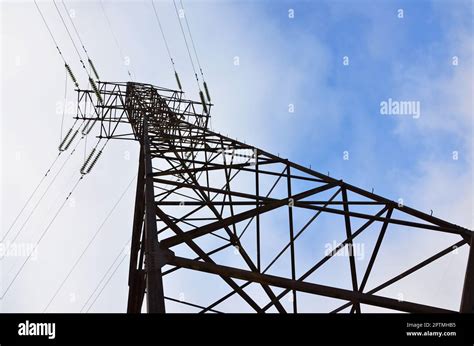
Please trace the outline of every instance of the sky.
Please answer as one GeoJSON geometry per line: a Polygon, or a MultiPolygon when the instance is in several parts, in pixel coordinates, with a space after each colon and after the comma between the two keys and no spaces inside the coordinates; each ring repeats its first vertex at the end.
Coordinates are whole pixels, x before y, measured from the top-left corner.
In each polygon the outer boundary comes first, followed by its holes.
{"type": "MultiPolygon", "coordinates": [[[[472,1],[368,1],[356,0],[316,1],[183,0],[214,105],[211,126],[216,131],[251,144],[383,196],[473,230],[473,18],[472,1]],[[420,106],[419,118],[413,115],[381,114],[381,102],[412,101],[420,106]]],[[[130,237],[134,196],[134,177],[137,171],[138,146],[134,143],[116,141],[110,144],[92,173],[85,178],[51,226],[37,250],[37,256],[29,260],[0,302],[1,312],[42,311],[99,226],[105,222],[93,244],[46,311],[87,311],[87,300],[117,255],[123,253],[123,261],[89,311],[125,312],[127,291],[127,243],[130,237]],[[103,221],[124,192],[111,217],[103,221]]],[[[1,102],[1,234],[6,234],[19,211],[58,153],[65,89],[67,104],[62,133],[72,126],[76,96],[61,59],[32,1],[0,1],[1,15],[1,102]]],[[[129,69],[135,81],[176,88],[173,72],[149,1],[103,1],[110,22],[109,26],[98,1],[70,1],[65,2],[102,80],[127,81],[129,69]]],[[[439,261],[440,267],[425,271],[402,286],[383,292],[394,298],[403,293],[408,298],[457,310],[467,252],[465,246],[455,255],[439,261]],[[427,293],[425,287],[437,287],[427,293]]],[[[6,237],[6,241],[19,231],[18,243],[34,245],[77,180],[85,150],[83,141],[29,220],[22,226],[39,197],[35,197],[6,237]]],[[[389,245],[381,250],[385,259],[374,281],[410,266],[452,243],[453,238],[422,233],[392,232],[389,245]]],[[[172,1],[155,1],[187,98],[198,99],[198,93],[172,1]]],[[[86,86],[87,77],[51,1],[38,1],[65,58],[82,85],[86,86]]],[[[8,256],[1,260],[2,293],[7,289],[26,256],[8,256]]],[[[191,277],[173,283],[174,297],[194,295],[185,284],[195,282],[191,277]]],[[[337,264],[321,273],[318,283],[336,279],[343,268],[337,264]]],[[[304,298],[301,309],[327,308],[333,305],[304,298]]],[[[247,309],[238,302],[231,302],[225,307],[231,310],[247,309]]],[[[301,261],[312,263],[312,248],[307,249],[301,261]]],[[[321,244],[331,243],[335,237],[310,238],[321,244]]],[[[170,311],[183,311],[179,305],[169,305],[170,311]]],[[[96,141],[89,136],[86,153],[96,141]]]]}

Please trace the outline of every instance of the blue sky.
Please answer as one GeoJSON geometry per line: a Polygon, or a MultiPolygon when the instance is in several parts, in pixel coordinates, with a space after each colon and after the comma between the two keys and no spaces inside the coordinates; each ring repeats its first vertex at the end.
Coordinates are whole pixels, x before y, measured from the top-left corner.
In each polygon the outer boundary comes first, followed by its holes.
{"type": "MultiPolygon", "coordinates": [[[[321,169],[326,168],[335,175],[364,184],[372,183],[373,187],[387,195],[395,197],[397,192],[391,174],[402,172],[412,175],[420,175],[418,163],[430,156],[441,162],[452,162],[451,152],[457,148],[467,149],[462,137],[442,128],[431,131],[419,131],[416,136],[401,136],[397,130],[401,122],[412,122],[416,120],[383,117],[379,113],[379,103],[389,98],[398,99],[402,94],[400,83],[409,83],[408,71],[419,69],[429,78],[454,75],[451,57],[456,54],[468,66],[466,71],[472,71],[472,50],[462,51],[456,47],[456,38],[445,27],[446,16],[456,16],[456,23],[450,23],[469,32],[471,15],[469,2],[438,2],[422,1],[412,2],[386,1],[377,3],[358,1],[336,1],[330,4],[322,2],[304,2],[294,5],[297,20],[288,22],[284,10],[290,6],[285,1],[271,8],[270,14],[277,18],[279,34],[283,36],[290,53],[289,71],[281,71],[283,80],[291,72],[292,62],[299,62],[301,53],[308,49],[305,42],[293,46],[293,38],[305,35],[323,42],[326,50],[326,60],[323,79],[313,78],[311,67],[303,84],[304,93],[302,105],[297,105],[297,118],[303,112],[314,121],[304,121],[300,124],[294,124],[294,129],[302,129],[304,135],[297,139],[292,158],[303,161],[311,158],[321,169]],[[326,107],[335,99],[338,103],[337,114],[326,114],[326,107]],[[341,162],[339,154],[348,149],[351,159],[347,162],[341,162]],[[322,84],[327,90],[328,100],[317,96],[322,84]],[[350,66],[342,66],[342,56],[350,57],[350,66]],[[329,126],[332,122],[331,117],[338,117],[338,123],[334,129],[329,126]],[[396,13],[399,8],[404,9],[404,19],[399,19],[396,13]],[[307,148],[309,143],[315,150],[300,150],[297,148],[307,148]],[[429,69],[425,69],[426,63],[430,64],[429,69]]],[[[429,113],[419,89],[410,94],[411,99],[421,101],[422,114],[420,122],[430,122],[437,114],[429,113]]],[[[457,167],[461,171],[468,167],[469,155],[461,155],[457,167]]],[[[464,130],[472,135],[472,127],[464,130]]]]}
{"type": "MultiPolygon", "coordinates": [[[[212,126],[216,130],[318,170],[395,200],[401,198],[408,205],[466,227],[473,228],[473,102],[473,54],[472,1],[441,1],[203,1],[184,1],[214,104],[212,126]],[[380,102],[388,99],[420,101],[421,117],[380,115],[380,102]],[[343,56],[349,57],[349,66],[343,65],[343,56]],[[460,64],[453,66],[453,56],[457,56],[460,64]],[[288,112],[289,103],[294,105],[295,113],[288,112]],[[397,18],[399,8],[403,10],[404,18],[397,18]],[[344,150],[349,152],[349,160],[343,160],[344,150]],[[287,17],[290,9],[294,10],[294,18],[287,17]],[[239,57],[240,65],[235,67],[234,58],[239,57]],[[453,160],[453,151],[458,152],[458,160],[453,160]]],[[[56,153],[61,117],[56,111],[64,92],[64,67],[32,2],[0,2],[2,10],[1,81],[2,179],[2,230],[6,229],[56,153]],[[23,97],[25,87],[28,91],[28,103],[23,97]]],[[[64,266],[58,268],[58,278],[66,273],[81,247],[70,249],[63,245],[70,242],[80,245],[87,244],[89,234],[104,218],[112,200],[118,197],[136,171],[137,148],[126,143],[112,143],[77,197],[77,203],[58,220],[42,248],[43,256],[25,274],[25,284],[18,284],[11,298],[3,302],[5,311],[41,310],[45,302],[26,283],[32,283],[50,293],[59,279],[44,268],[64,257],[64,266]],[[73,226],[67,217],[78,221],[73,226]],[[89,215],[78,220],[78,215],[89,215]]],[[[97,1],[65,1],[76,14],[74,20],[102,78],[110,81],[127,80],[126,69],[131,69],[138,81],[175,88],[174,78],[149,2],[137,1],[103,2],[123,53],[131,62],[130,67],[124,65],[97,1]]],[[[133,190],[107,225],[92,256],[102,266],[96,273],[90,274],[87,260],[53,307],[59,311],[77,311],[83,301],[83,292],[89,292],[104,270],[128,239],[131,219],[133,190]],[[72,292],[78,292],[78,301],[67,300],[72,292]]],[[[156,1],[176,64],[188,97],[197,99],[197,89],[171,1],[156,1]]],[[[84,87],[86,78],[51,2],[43,0],[40,4],[67,60],[84,87]]],[[[120,269],[109,285],[116,289],[97,302],[99,311],[124,311],[118,302],[126,296],[126,265],[120,269]]],[[[40,212],[31,222],[22,241],[35,241],[52,210],[40,212]]],[[[448,290],[443,304],[451,308],[456,302],[455,291],[448,290]]],[[[60,197],[68,187],[66,179],[55,192],[60,197]]],[[[65,129],[72,124],[72,114],[67,114],[65,129]]],[[[68,101],[75,98],[69,82],[68,101]]],[[[75,173],[72,166],[66,175],[75,173]]],[[[22,261],[10,260],[17,265],[22,261]]]]}

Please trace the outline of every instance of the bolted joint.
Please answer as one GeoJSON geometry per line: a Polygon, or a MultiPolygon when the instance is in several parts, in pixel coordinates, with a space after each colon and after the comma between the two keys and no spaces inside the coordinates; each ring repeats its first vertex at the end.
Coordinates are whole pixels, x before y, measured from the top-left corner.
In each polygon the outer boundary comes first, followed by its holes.
{"type": "Polygon", "coordinates": [[[233,234],[232,235],[230,238],[230,243],[233,245],[231,246],[238,247],[240,249],[241,244],[239,238],[233,234]]]}
{"type": "Polygon", "coordinates": [[[155,261],[150,261],[148,262],[149,268],[150,270],[154,270],[162,267],[169,263],[171,259],[175,257],[175,253],[171,250],[164,248],[160,248],[156,251],[151,251],[145,252],[146,258],[150,259],[151,258],[155,259],[153,260],[155,261]]]}

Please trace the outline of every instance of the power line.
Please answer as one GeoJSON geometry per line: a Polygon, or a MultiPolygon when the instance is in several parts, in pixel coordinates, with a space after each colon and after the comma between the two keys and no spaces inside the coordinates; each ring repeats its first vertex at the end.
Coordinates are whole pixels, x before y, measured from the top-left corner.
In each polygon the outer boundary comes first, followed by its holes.
{"type": "Polygon", "coordinates": [[[115,274],[118,269],[121,265],[127,256],[126,253],[122,258],[119,263],[114,270],[110,276],[107,280],[102,288],[89,307],[86,312],[89,312],[90,310],[97,300],[101,295],[103,291],[106,287],[112,278],[115,274]]]}
{"type": "MultiPolygon", "coordinates": [[[[198,84],[199,94],[204,113],[209,114],[209,112],[205,98],[200,86],[199,82],[199,78],[197,73],[190,50],[186,37],[183,26],[181,22],[178,9],[175,0],[173,0],[173,2],[176,13],[181,31],[185,44],[191,64],[196,80],[197,86],[198,84]]],[[[206,91],[208,95],[208,99],[210,99],[209,94],[207,87],[207,84],[204,84],[206,91]]]]}
{"type": "Polygon", "coordinates": [[[55,39],[45,18],[36,1],[37,0],[34,0],[35,5],[44,23],[57,50],[62,59],[66,65],[67,65],[66,61],[55,39]]]}
{"type": "Polygon", "coordinates": [[[203,80],[203,84],[206,94],[207,98],[210,103],[211,100],[210,95],[207,84],[205,80],[203,71],[199,58],[195,44],[190,27],[187,17],[187,14],[184,8],[184,6],[182,0],[180,0],[180,5],[184,12],[184,16],[188,32],[190,39],[194,52],[199,69],[203,80]]]}
{"type": "Polygon", "coordinates": [[[201,72],[202,82],[203,80],[204,89],[206,92],[207,99],[210,103],[211,101],[211,96],[209,93],[209,89],[207,85],[206,81],[204,77],[204,73],[202,70],[201,62],[199,61],[199,57],[197,53],[196,46],[194,43],[193,35],[192,35],[188,20],[188,16],[184,8],[183,1],[184,0],[179,0],[179,2],[184,12],[184,19],[186,22],[186,26],[188,29],[189,38],[190,38],[192,46],[193,46],[194,54],[196,56],[196,60],[198,64],[199,70],[201,72]]]}
{"type": "MultiPolygon", "coordinates": [[[[64,138],[63,137],[63,127],[66,103],[67,99],[67,79],[66,77],[64,97],[65,102],[61,122],[60,142],[59,148],[60,152],[59,153],[47,171],[33,191],[14,220],[7,232],[2,238],[2,242],[4,241],[35,194],[51,170],[61,154],[63,150],[67,150],[77,134],[77,130],[72,137],[68,137],[72,132],[77,120],[64,138]]],[[[79,88],[78,82],[64,57],[64,56],[43,14],[36,1],[34,0],[36,8],[41,17],[44,24],[58,52],[65,65],[66,71],[70,76],[77,88],[79,88]]],[[[56,8],[76,50],[84,68],[81,57],[74,43],[74,41],[55,2],[53,1],[56,8]]],[[[19,235],[24,226],[29,219],[39,203],[37,203],[18,233],[15,238],[19,235]]],[[[43,195],[40,199],[41,200],[62,169],[63,165],[50,184],[43,195]]],[[[75,151],[75,148],[71,154],[75,151]]]]}
{"type": "Polygon", "coordinates": [[[30,195],[20,211],[15,218],[13,222],[0,242],[1,243],[3,243],[5,239],[8,235],[11,230],[18,220],[20,216],[23,212],[41,185],[48,175],[55,164],[59,158],[61,154],[61,152],[59,152],[55,159],[50,166],[37,185],[33,191],[30,195]]]}
{"type": "Polygon", "coordinates": [[[44,230],[40,237],[33,248],[33,249],[26,258],[22,265],[21,265],[19,270],[17,272],[12,280],[7,287],[0,299],[3,299],[6,295],[11,287],[18,277],[19,275],[22,271],[28,260],[29,260],[39,244],[46,234],[57,217],[76,188],[83,178],[83,176],[81,176],[69,193],[64,201],[61,205],[56,213],[50,222],[44,230]]]}
{"type": "Polygon", "coordinates": [[[204,77],[203,72],[199,59],[195,45],[190,28],[189,23],[187,19],[187,15],[185,10],[183,4],[182,0],[180,0],[180,5],[184,12],[184,17],[188,31],[188,32],[190,39],[195,55],[198,66],[200,70],[201,76],[204,77]]]}
{"type": "MultiPolygon", "coordinates": [[[[53,3],[59,16],[60,16],[61,20],[70,39],[78,56],[80,62],[88,77],[88,79],[89,83],[96,95],[98,100],[99,100],[101,104],[103,101],[96,84],[87,70],[84,63],[82,59],[82,57],[70,32],[66,23],[55,1],[56,0],[53,0],[53,3]]],[[[74,81],[75,78],[72,73],[72,72],[68,66],[66,66],[66,68],[71,75],[71,77],[74,81]]]]}
{"type": "MultiPolygon", "coordinates": [[[[12,241],[13,244],[23,230],[33,214],[34,213],[45,196],[69,160],[76,151],[77,148],[86,135],[82,135],[82,136],[77,143],[65,161],[64,161],[59,170],[48,185],[46,189],[43,193],[40,198],[35,205],[15,236],[12,241]]],[[[83,169],[86,165],[90,159],[82,166],[81,171],[81,175],[83,176],[91,171],[92,168],[94,167],[105,148],[109,140],[107,140],[104,144],[101,149],[88,167],[87,172],[83,173],[83,169]]],[[[98,146],[101,140],[99,139],[94,149],[95,150],[98,146]]],[[[2,243],[8,234],[8,231],[3,238],[2,243]]],[[[0,256],[1,260],[4,256],[0,256]]]]}
{"type": "MultiPolygon", "coordinates": [[[[78,185],[82,180],[84,178],[84,174],[81,174],[81,176],[77,182],[67,196],[65,200],[56,213],[48,225],[45,229],[36,243],[33,249],[28,256],[19,269],[3,294],[0,299],[3,299],[8,292],[10,288],[21,272],[26,264],[31,255],[36,249],[38,245],[46,234],[55,220],[70,197],[78,185]]],[[[73,154],[80,143],[80,142],[86,135],[82,135],[81,139],[77,143],[71,153],[65,161],[58,172],[48,186],[48,187],[39,200],[22,226],[20,230],[16,235],[13,240],[14,242],[34,212],[56,178],[62,170],[62,169],[73,154]]],[[[97,160],[107,144],[108,140],[104,144],[100,152],[93,161],[92,165],[89,170],[94,166],[97,160]]],[[[4,252],[7,253],[8,249],[4,252]]],[[[96,146],[99,144],[100,140],[99,141],[96,146]]]]}
{"type": "Polygon", "coordinates": [[[65,65],[66,70],[76,87],[76,88],[80,88],[77,80],[70,67],[67,63],[64,57],[50,28],[48,24],[36,1],[37,0],[34,0],[35,5],[46,27],[55,46],[59,54],[65,65]]]}
{"type": "MultiPolygon", "coordinates": [[[[94,74],[98,81],[99,80],[100,80],[98,73],[94,65],[82,40],[78,30],[72,19],[70,15],[68,15],[70,21],[75,32],[84,51],[88,60],[91,70],[94,74]]],[[[61,0],[63,6],[66,12],[69,14],[69,10],[66,5],[64,0],[61,0]]]]}
{"type": "MultiPolygon", "coordinates": [[[[119,51],[121,62],[124,57],[123,53],[117,38],[113,31],[111,23],[107,14],[102,0],[99,1],[100,5],[107,23],[110,31],[112,35],[116,45],[119,51]]],[[[127,71],[128,75],[133,82],[134,79],[130,70],[130,69],[127,68],[127,71]]]]}
{"type": "MultiPolygon", "coordinates": [[[[84,136],[82,136],[60,168],[48,185],[47,187],[29,214],[17,233],[14,237],[12,241],[13,242],[16,240],[41,202],[69,160],[76,150],[84,136]]],[[[26,207],[33,197],[46,177],[49,173],[63,151],[60,150],[59,154],[53,162],[48,170],[34,190],[24,205],[7,232],[3,237],[0,242],[4,242],[5,239],[26,207]]],[[[76,120],[60,146],[61,149],[62,144],[66,141],[74,128],[78,120],[76,120]]],[[[75,134],[70,138],[64,150],[67,150],[74,139],[78,131],[76,130],[75,134]]],[[[3,259],[4,255],[0,256],[0,260],[3,259]]]]}
{"type": "Polygon", "coordinates": [[[199,90],[201,91],[198,74],[197,74],[196,70],[191,53],[182,23],[179,14],[178,8],[177,8],[175,0],[173,0],[173,2],[176,13],[181,31],[185,44],[188,54],[190,61],[196,80],[199,90]]]}
{"type": "MultiPolygon", "coordinates": [[[[66,180],[65,179],[66,183],[62,185],[65,187],[70,186],[73,181],[74,176],[77,175],[77,172],[72,172],[72,174],[66,180]]],[[[63,193],[62,194],[63,191],[58,192],[60,193],[55,194],[54,198],[51,199],[53,200],[52,204],[54,205],[58,204],[55,202],[59,202],[63,193]]],[[[9,275],[15,267],[15,264],[14,264],[6,271],[7,275],[9,275]]],[[[7,249],[4,256],[8,254],[9,247],[9,243],[7,243],[7,249]]],[[[53,206],[50,206],[47,211],[48,214],[50,210],[51,210],[53,206]]],[[[13,243],[13,242],[14,241],[10,242],[13,243]]]]}
{"type": "Polygon", "coordinates": [[[155,6],[153,0],[151,0],[151,4],[152,4],[156,20],[158,25],[165,45],[171,64],[172,68],[174,72],[177,83],[180,90],[182,90],[182,86],[178,75],[176,70],[174,61],[171,54],[164,31],[162,27],[160,19],[155,6]]]}
{"type": "Polygon", "coordinates": [[[59,292],[74,270],[87,251],[98,235],[103,228],[103,227],[110,217],[129,189],[133,182],[136,178],[135,174],[132,179],[128,184],[125,189],[111,209],[89,242],[75,262],[64,279],[63,280],[58,288],[42,312],[45,312],[54,300],[59,292]]]}
{"type": "Polygon", "coordinates": [[[176,72],[175,65],[174,61],[171,54],[163,29],[153,0],[151,0],[151,3],[154,11],[155,17],[161,33],[171,64],[174,71],[176,72]]]}
{"type": "Polygon", "coordinates": [[[25,227],[28,222],[38,207],[41,202],[44,198],[53,184],[56,180],[59,175],[62,171],[65,166],[76,150],[76,149],[80,143],[80,139],[76,145],[73,149],[70,154],[67,158],[63,163],[58,171],[50,182],[45,190],[31,211],[26,219],[23,223],[19,230],[14,237],[12,241],[13,244],[25,227]]]}
{"type": "Polygon", "coordinates": [[[57,5],[55,0],[53,0],[53,3],[60,18],[63,24],[76,52],[82,65],[82,66],[86,71],[87,74],[87,70],[83,61],[80,53],[69,30],[63,17],[57,5]]]}
{"type": "MultiPolygon", "coordinates": [[[[6,233],[2,238],[0,243],[4,242],[10,231],[11,231],[21,215],[43,182],[49,174],[62,153],[61,149],[60,151],[50,166],[29,197],[16,217],[6,233]]],[[[44,197],[44,195],[49,189],[52,184],[58,175],[62,170],[65,164],[69,160],[69,156],[59,170],[53,178],[53,181],[49,184],[40,200],[44,197]]],[[[78,120],[76,120],[66,136],[63,141],[64,143],[68,137],[72,132],[78,120]]],[[[68,143],[69,146],[74,138],[73,136],[68,143]]],[[[27,221],[31,216],[34,210],[28,216],[27,221]]],[[[71,156],[72,155],[75,149],[71,152],[71,156]]],[[[0,256],[1,260],[4,256],[0,256]]],[[[36,209],[37,205],[33,208],[36,209]]],[[[61,147],[63,143],[59,146],[61,147]]],[[[24,227],[23,223],[22,229],[24,227]]],[[[66,150],[67,148],[63,149],[66,150]]],[[[16,235],[15,238],[16,240],[16,235]]]]}
{"type": "Polygon", "coordinates": [[[88,53],[83,42],[79,33],[74,23],[71,18],[70,13],[64,1],[62,0],[61,1],[61,2],[66,12],[67,14],[68,12],[68,16],[75,32],[83,49],[87,56],[88,56],[88,53]]]}
{"type": "MultiPolygon", "coordinates": [[[[102,283],[117,261],[120,257],[120,256],[125,250],[129,245],[131,238],[129,238],[129,239],[125,245],[120,251],[117,255],[112,263],[104,274],[99,282],[82,307],[80,311],[80,312],[84,312],[83,311],[93,296],[97,291],[102,283]]],[[[127,255],[125,254],[121,261],[120,260],[119,265],[121,264],[121,263],[127,255]]],[[[87,311],[89,311],[91,307],[94,303],[96,301],[97,297],[96,298],[92,304],[88,309],[87,311]]],[[[98,294],[100,295],[102,291],[103,290],[98,294]]],[[[107,285],[107,281],[105,285],[107,285]]]]}

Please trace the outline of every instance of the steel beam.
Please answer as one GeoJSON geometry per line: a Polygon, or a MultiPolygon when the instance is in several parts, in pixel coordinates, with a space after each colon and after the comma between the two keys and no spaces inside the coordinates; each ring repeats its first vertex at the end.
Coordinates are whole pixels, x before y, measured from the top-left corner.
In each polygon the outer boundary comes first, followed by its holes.
{"type": "Polygon", "coordinates": [[[460,312],[465,313],[474,313],[474,232],[471,238],[468,261],[467,265],[463,290],[461,303],[460,312]]]}
{"type": "Polygon", "coordinates": [[[393,309],[395,310],[416,313],[454,313],[455,311],[409,302],[401,302],[395,299],[378,296],[317,284],[299,281],[276,276],[258,273],[216,264],[191,260],[177,256],[173,256],[168,259],[168,264],[201,271],[218,275],[222,275],[248,281],[295,290],[308,293],[316,294],[337,299],[348,300],[354,303],[360,303],[393,309]]]}
{"type": "Polygon", "coordinates": [[[142,305],[144,289],[145,289],[143,283],[145,279],[144,271],[142,269],[142,263],[138,262],[140,247],[140,241],[143,227],[144,211],[144,193],[145,181],[144,158],[144,151],[143,148],[140,152],[139,167],[138,171],[135,201],[135,207],[133,223],[130,257],[129,278],[128,282],[129,288],[127,311],[129,313],[140,313],[142,305]]]}
{"type": "MultiPolygon", "coordinates": [[[[271,203],[269,203],[259,208],[252,209],[235,215],[234,217],[229,217],[215,222],[202,227],[191,230],[183,234],[164,239],[161,243],[165,247],[171,247],[181,243],[188,239],[193,239],[227,226],[245,220],[254,216],[258,213],[262,214],[283,206],[289,204],[289,198],[285,198],[271,203]]],[[[334,187],[332,184],[328,184],[291,196],[295,202],[299,199],[327,190],[334,187]]]]}
{"type": "Polygon", "coordinates": [[[146,255],[145,260],[146,276],[147,298],[147,308],[149,313],[165,313],[165,305],[162,276],[161,268],[164,264],[164,254],[162,249],[160,249],[157,236],[157,226],[155,210],[154,190],[153,183],[153,173],[148,134],[148,120],[146,116],[144,117],[143,140],[145,175],[146,173],[145,181],[145,247],[146,255]]]}

